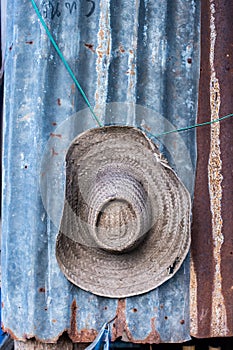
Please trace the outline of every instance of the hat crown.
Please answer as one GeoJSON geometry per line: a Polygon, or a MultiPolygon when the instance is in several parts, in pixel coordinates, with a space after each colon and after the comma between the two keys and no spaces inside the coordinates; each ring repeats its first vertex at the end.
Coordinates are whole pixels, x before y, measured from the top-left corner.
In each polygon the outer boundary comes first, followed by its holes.
{"type": "Polygon", "coordinates": [[[123,253],[134,249],[142,241],[149,229],[151,224],[151,212],[147,193],[142,184],[136,177],[122,169],[113,166],[110,168],[106,168],[98,174],[99,181],[95,182],[90,190],[88,203],[89,209],[88,221],[89,233],[95,242],[97,247],[113,253],[123,253]],[[100,188],[108,188],[106,192],[100,190],[100,188]]]}

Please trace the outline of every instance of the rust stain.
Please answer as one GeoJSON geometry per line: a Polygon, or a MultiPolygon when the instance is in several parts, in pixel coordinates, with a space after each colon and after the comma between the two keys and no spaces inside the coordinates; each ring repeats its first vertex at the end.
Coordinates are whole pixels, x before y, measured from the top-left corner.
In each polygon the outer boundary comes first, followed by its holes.
{"type": "Polygon", "coordinates": [[[33,44],[33,41],[27,41],[24,43],[31,45],[33,44]]]}
{"type": "MultiPolygon", "coordinates": [[[[24,342],[29,340],[33,340],[33,344],[35,345],[35,340],[37,341],[41,344],[56,343],[58,342],[59,345],[60,341],[60,338],[62,335],[67,333],[67,331],[66,329],[58,334],[55,338],[46,339],[44,338],[40,338],[34,335],[30,334],[23,333],[22,336],[23,337],[17,337],[11,329],[4,327],[4,325],[2,322],[2,328],[3,332],[8,333],[13,340],[18,340],[16,341],[24,342]]],[[[55,319],[51,321],[53,322],[57,322],[55,319]]],[[[35,331],[38,328],[34,326],[35,331]]],[[[34,350],[34,347],[33,348],[34,350]]]]}
{"type": "Polygon", "coordinates": [[[41,293],[45,293],[45,291],[46,291],[44,287],[40,287],[42,288],[39,288],[39,292],[41,293]]]}
{"type": "Polygon", "coordinates": [[[59,153],[56,152],[54,148],[51,149],[52,155],[53,156],[55,156],[59,154],[59,153]]]}
{"type": "Polygon", "coordinates": [[[69,334],[71,338],[76,337],[78,335],[77,326],[77,304],[75,299],[74,299],[71,305],[71,317],[70,330],[69,334]]]}
{"type": "Polygon", "coordinates": [[[103,57],[103,52],[99,50],[97,50],[97,53],[100,59],[104,58],[103,57]]]}
{"type": "Polygon", "coordinates": [[[75,94],[75,86],[74,82],[71,86],[71,90],[72,94],[75,94]]]}
{"type": "Polygon", "coordinates": [[[18,339],[14,333],[9,328],[5,328],[4,324],[2,323],[1,322],[1,327],[3,331],[3,332],[8,333],[13,340],[18,340],[18,339]]]}
{"type": "Polygon", "coordinates": [[[57,126],[57,123],[56,122],[52,122],[53,127],[54,126],[57,126]]]}
{"type": "Polygon", "coordinates": [[[58,321],[56,319],[52,319],[52,323],[56,323],[58,321]]]}
{"type": "Polygon", "coordinates": [[[124,48],[121,43],[119,47],[119,52],[121,53],[125,53],[125,49],[124,48]]]}
{"type": "Polygon", "coordinates": [[[107,57],[109,57],[111,52],[111,39],[109,38],[107,42],[107,50],[106,51],[107,57]]]}
{"type": "MultiPolygon", "coordinates": [[[[159,334],[156,330],[155,323],[155,317],[151,318],[151,331],[148,336],[144,339],[142,343],[155,344],[159,344],[160,342],[160,336],[159,334]]],[[[134,339],[134,342],[139,343],[141,343],[141,341],[135,341],[134,339]]]]}
{"type": "Polygon", "coordinates": [[[84,46],[90,50],[91,52],[95,53],[94,45],[89,43],[84,43],[84,46]]]}
{"type": "Polygon", "coordinates": [[[82,329],[79,331],[78,332],[77,325],[77,311],[78,309],[77,304],[75,299],[74,299],[71,305],[71,315],[70,328],[68,332],[68,334],[70,338],[73,342],[76,342],[81,343],[79,342],[86,343],[93,342],[96,337],[98,333],[96,330],[90,329],[82,329]]]}
{"type": "Polygon", "coordinates": [[[59,98],[57,98],[57,102],[58,106],[61,106],[62,102],[61,104],[61,99],[59,98]]]}
{"type": "Polygon", "coordinates": [[[105,33],[103,29],[102,28],[99,32],[99,36],[102,42],[103,39],[104,41],[105,33]]]}
{"type": "Polygon", "coordinates": [[[60,134],[50,133],[50,136],[53,137],[62,138],[62,135],[60,134]]]}
{"type": "MultiPolygon", "coordinates": [[[[160,336],[156,329],[155,322],[155,317],[151,318],[151,331],[147,336],[146,338],[138,340],[133,337],[131,332],[130,331],[126,321],[126,299],[119,299],[116,314],[116,319],[113,325],[112,334],[112,341],[116,341],[119,337],[123,341],[134,343],[143,344],[156,344],[160,343],[160,336]]],[[[133,308],[133,312],[137,312],[137,310],[133,308]]]]}
{"type": "Polygon", "coordinates": [[[126,300],[124,299],[119,299],[117,308],[116,315],[117,316],[113,324],[112,333],[112,341],[115,341],[117,338],[122,337],[126,327],[126,318],[125,314],[126,304],[126,300]]]}
{"type": "MultiPolygon", "coordinates": [[[[125,73],[128,75],[128,74],[131,75],[136,75],[135,71],[133,70],[129,70],[125,73]]],[[[131,85],[132,87],[132,84],[131,85]]]]}

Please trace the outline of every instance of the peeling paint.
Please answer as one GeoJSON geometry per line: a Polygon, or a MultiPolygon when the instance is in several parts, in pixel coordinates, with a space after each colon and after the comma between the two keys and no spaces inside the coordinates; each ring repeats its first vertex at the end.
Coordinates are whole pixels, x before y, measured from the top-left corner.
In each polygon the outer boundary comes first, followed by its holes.
{"type": "MultiPolygon", "coordinates": [[[[222,219],[221,212],[222,190],[222,167],[220,143],[220,123],[215,123],[211,125],[211,135],[208,171],[210,202],[210,207],[212,215],[213,256],[215,265],[215,270],[213,282],[212,305],[211,336],[223,336],[227,334],[227,326],[226,311],[222,289],[221,264],[221,249],[224,241],[224,237],[222,233],[222,219]]],[[[211,73],[210,80],[210,98],[211,120],[219,118],[219,113],[221,101],[220,88],[218,79],[216,75],[214,63],[215,57],[215,43],[216,39],[215,14],[215,2],[210,0],[210,57],[209,55],[211,73]]]]}

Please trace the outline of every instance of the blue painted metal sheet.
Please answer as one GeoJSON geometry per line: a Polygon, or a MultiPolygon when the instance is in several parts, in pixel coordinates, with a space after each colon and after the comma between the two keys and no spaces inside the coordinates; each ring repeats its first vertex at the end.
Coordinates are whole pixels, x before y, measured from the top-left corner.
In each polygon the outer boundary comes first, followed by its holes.
{"type": "MultiPolygon", "coordinates": [[[[44,342],[56,342],[59,336],[66,331],[74,342],[91,342],[104,322],[118,315],[112,327],[112,338],[133,342],[181,342],[189,339],[189,256],[177,274],[162,286],[147,294],[122,300],[99,297],[79,289],[67,281],[58,266],[55,256],[55,245],[64,197],[64,161],[65,153],[71,140],[81,132],[96,126],[90,115],[81,97],[41,26],[29,0],[7,0],[7,19],[4,123],[3,237],[2,258],[3,281],[2,285],[3,325],[16,339],[23,340],[34,337],[44,342]]],[[[122,124],[143,127],[155,135],[167,130],[193,124],[196,118],[199,65],[199,0],[149,1],[120,1],[113,0],[60,2],[55,0],[40,0],[37,4],[62,52],[72,68],[101,121],[106,124],[122,124]]],[[[192,195],[196,155],[194,130],[185,133],[168,135],[155,140],[192,195]]]]}

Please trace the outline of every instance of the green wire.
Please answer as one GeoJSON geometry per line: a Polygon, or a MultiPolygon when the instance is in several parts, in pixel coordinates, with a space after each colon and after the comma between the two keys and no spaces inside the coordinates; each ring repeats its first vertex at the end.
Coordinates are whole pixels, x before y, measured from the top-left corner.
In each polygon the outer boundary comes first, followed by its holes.
{"type": "Polygon", "coordinates": [[[70,75],[81,94],[84,100],[89,108],[92,115],[94,119],[97,123],[99,127],[103,126],[95,114],[95,113],[85,93],[76,78],[73,72],[68,63],[64,57],[53,37],[48,28],[42,16],[41,15],[39,10],[34,0],[30,0],[38,17],[48,36],[56,51],[70,75]]]}
{"type": "Polygon", "coordinates": [[[159,138],[159,137],[173,133],[185,131],[202,126],[209,125],[214,123],[219,122],[223,120],[228,118],[233,117],[233,114],[229,114],[214,120],[201,123],[190,125],[192,126],[189,126],[181,128],[168,131],[164,132],[160,134],[155,135],[149,132],[144,128],[141,129],[144,131],[152,137],[159,138]]]}

